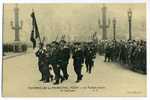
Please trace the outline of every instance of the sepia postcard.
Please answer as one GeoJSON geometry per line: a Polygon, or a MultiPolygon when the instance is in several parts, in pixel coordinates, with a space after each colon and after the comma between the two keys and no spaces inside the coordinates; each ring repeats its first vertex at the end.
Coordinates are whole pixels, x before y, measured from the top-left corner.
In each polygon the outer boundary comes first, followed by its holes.
{"type": "Polygon", "coordinates": [[[147,97],[147,72],[146,47],[147,43],[146,36],[146,3],[87,3],[62,3],[58,4],[52,3],[47,3],[43,4],[37,3],[28,4],[10,3],[3,3],[3,23],[2,27],[3,33],[3,50],[2,81],[2,95],[5,97],[115,97],[147,97]]]}

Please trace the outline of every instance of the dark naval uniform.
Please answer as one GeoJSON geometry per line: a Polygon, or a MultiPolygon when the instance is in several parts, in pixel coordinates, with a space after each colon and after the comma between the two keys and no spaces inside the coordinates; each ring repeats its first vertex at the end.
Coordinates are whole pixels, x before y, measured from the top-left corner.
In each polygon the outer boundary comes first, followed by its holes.
{"type": "Polygon", "coordinates": [[[60,68],[62,71],[64,79],[66,79],[67,80],[69,76],[67,71],[67,67],[69,62],[70,54],[70,49],[66,46],[62,47],[60,47],[59,52],[59,58],[58,59],[60,60],[58,60],[60,67],[60,68]]]}
{"type": "Polygon", "coordinates": [[[49,75],[50,77],[49,68],[48,59],[46,55],[46,50],[42,48],[40,48],[36,53],[37,58],[38,56],[38,62],[39,70],[41,73],[42,77],[40,81],[49,82],[49,75]]]}
{"type": "Polygon", "coordinates": [[[54,45],[56,46],[52,47],[51,56],[51,65],[52,65],[55,76],[55,78],[56,82],[53,84],[56,84],[54,85],[59,84],[60,79],[62,83],[63,79],[64,80],[61,74],[60,73],[59,57],[59,50],[57,46],[59,46],[57,45],[59,44],[54,42],[54,45]]]}
{"type": "Polygon", "coordinates": [[[86,71],[90,73],[91,73],[92,65],[93,67],[94,63],[95,54],[92,48],[91,47],[87,47],[85,50],[85,59],[86,69],[87,67],[86,71]]]}
{"type": "MultiPolygon", "coordinates": [[[[73,61],[74,69],[76,73],[77,77],[77,81],[75,82],[80,82],[78,81],[82,80],[83,75],[81,74],[82,66],[83,62],[84,64],[84,55],[82,49],[80,47],[76,47],[73,52],[73,56],[71,57],[73,57],[73,61]]],[[[80,44],[75,44],[78,45],[80,44]]]]}

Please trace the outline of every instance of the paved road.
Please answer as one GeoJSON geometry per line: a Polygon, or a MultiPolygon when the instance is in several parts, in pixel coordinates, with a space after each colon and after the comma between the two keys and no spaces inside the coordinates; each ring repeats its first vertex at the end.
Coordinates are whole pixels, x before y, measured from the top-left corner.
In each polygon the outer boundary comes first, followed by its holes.
{"type": "Polygon", "coordinates": [[[4,60],[3,63],[3,95],[6,96],[146,96],[146,75],[138,74],[140,73],[133,72],[117,64],[111,63],[107,63],[103,62],[103,56],[97,56],[95,65],[93,69],[93,73],[91,74],[86,73],[84,65],[83,70],[82,72],[84,76],[82,81],[79,83],[75,83],[76,77],[74,70],[73,72],[72,59],[70,59],[68,70],[70,76],[68,80],[59,85],[55,86],[51,83],[43,83],[37,80],[41,79],[40,78],[40,74],[38,70],[37,63],[37,59],[32,51],[32,53],[31,53],[27,53],[27,54],[12,58],[4,60]]]}

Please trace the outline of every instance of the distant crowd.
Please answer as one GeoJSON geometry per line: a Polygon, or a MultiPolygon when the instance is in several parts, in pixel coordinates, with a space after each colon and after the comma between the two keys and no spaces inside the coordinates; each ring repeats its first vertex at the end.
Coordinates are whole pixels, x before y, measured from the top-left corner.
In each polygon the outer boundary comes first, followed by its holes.
{"type": "Polygon", "coordinates": [[[137,40],[127,40],[129,41],[123,40],[118,41],[114,40],[101,40],[98,45],[98,51],[100,55],[106,54],[105,55],[105,60],[103,61],[108,62],[116,62],[124,65],[128,65],[128,66],[131,70],[136,71],[142,73],[146,73],[147,69],[146,68],[146,41],[141,40],[135,41],[137,40]]]}

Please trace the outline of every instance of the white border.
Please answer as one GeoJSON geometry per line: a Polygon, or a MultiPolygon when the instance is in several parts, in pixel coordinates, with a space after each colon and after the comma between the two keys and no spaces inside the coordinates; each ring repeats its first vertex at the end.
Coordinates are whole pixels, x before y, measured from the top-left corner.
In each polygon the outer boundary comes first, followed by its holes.
{"type": "MultiPolygon", "coordinates": [[[[149,21],[150,15],[150,1],[148,0],[4,0],[6,1],[2,0],[0,2],[0,11],[1,9],[0,14],[0,43],[2,44],[2,13],[3,3],[140,3],[147,2],[147,55],[148,55],[147,58],[148,58],[147,63],[148,64],[150,63],[150,53],[148,48],[150,48],[150,42],[149,38],[150,40],[150,35],[148,33],[150,33],[150,19],[149,21]]],[[[142,100],[142,99],[146,100],[150,100],[149,83],[150,85],[149,78],[149,73],[148,74],[148,82],[147,80],[148,87],[147,98],[143,97],[84,97],[78,98],[80,97],[61,97],[55,98],[56,97],[47,98],[28,98],[28,100],[38,100],[36,99],[41,100],[45,99],[48,100],[54,100],[52,99],[59,100],[65,100],[63,99],[72,100],[81,100],[79,99],[88,100],[92,100],[90,99],[98,100],[102,99],[107,100],[132,100],[130,99],[135,100],[142,100]]],[[[8,97],[6,98],[0,97],[0,100],[24,100],[27,98],[8,98],[8,97]]],[[[2,46],[1,44],[0,46],[0,65],[2,65],[2,46]]],[[[149,72],[150,72],[150,69],[148,65],[147,65],[148,71],[149,72]]],[[[0,72],[0,79],[2,80],[2,75],[0,72]]],[[[0,67],[0,71],[1,73],[2,71],[2,66],[0,67]]],[[[2,91],[0,91],[1,97],[2,95],[2,91]]],[[[0,88],[2,84],[1,83],[0,81],[0,88]]]]}
{"type": "Polygon", "coordinates": [[[15,2],[20,3],[38,3],[36,2],[41,3],[63,3],[61,2],[66,3],[98,3],[96,2],[103,3],[116,3],[114,2],[121,3],[142,3],[146,1],[147,0],[3,0],[5,4],[6,3],[17,3],[15,2]]]}

